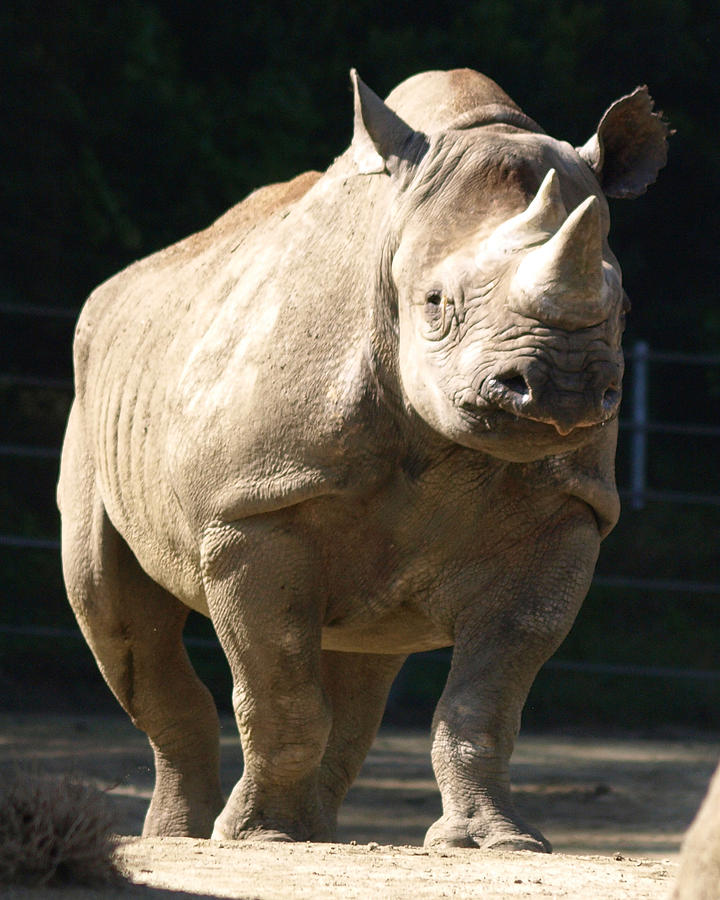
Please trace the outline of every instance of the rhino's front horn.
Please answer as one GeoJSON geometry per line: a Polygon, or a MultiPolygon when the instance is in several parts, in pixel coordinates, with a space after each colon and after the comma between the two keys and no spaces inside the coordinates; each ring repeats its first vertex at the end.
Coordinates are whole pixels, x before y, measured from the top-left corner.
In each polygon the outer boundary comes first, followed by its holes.
{"type": "Polygon", "coordinates": [[[529,247],[545,241],[558,230],[566,219],[568,214],[561,195],[559,179],[555,169],[550,169],[544,179],[531,203],[524,211],[502,223],[494,232],[491,239],[495,246],[507,252],[523,247],[529,247]]]}
{"type": "Polygon", "coordinates": [[[603,240],[599,201],[594,195],[581,203],[570,215],[556,234],[540,246],[530,251],[521,262],[511,284],[508,300],[510,307],[520,313],[536,319],[548,325],[569,330],[575,330],[600,323],[607,318],[609,311],[603,273],[603,240]]]}

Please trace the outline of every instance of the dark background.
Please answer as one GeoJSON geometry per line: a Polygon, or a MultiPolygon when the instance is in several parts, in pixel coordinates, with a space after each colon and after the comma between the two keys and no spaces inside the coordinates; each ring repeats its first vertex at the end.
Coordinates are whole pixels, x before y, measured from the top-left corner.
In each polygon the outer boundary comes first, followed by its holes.
{"type": "MultiPolygon", "coordinates": [[[[73,318],[18,314],[19,306],[76,311],[92,287],[131,261],[203,227],[254,188],[310,168],[324,169],[350,141],[352,116],[348,70],[353,65],[381,96],[418,70],[470,66],[492,77],[552,135],[584,144],[610,101],[645,82],[675,128],[667,167],[645,197],[631,202],[611,201],[612,239],[633,305],[626,344],[645,339],[652,348],[696,354],[720,352],[718,108],[719,4],[662,0],[615,3],[568,0],[382,3],[375,0],[242,3],[187,0],[76,0],[51,4],[5,3],[0,12],[0,375],[69,379],[73,318]]],[[[546,669],[535,686],[525,717],[530,724],[582,724],[657,727],[673,724],[720,728],[718,677],[632,675],[629,666],[718,671],[720,593],[595,586],[559,660],[622,666],[622,672],[546,669]]],[[[85,646],[72,637],[27,630],[74,627],[63,597],[56,551],[0,547],[0,706],[106,702],[85,646]]],[[[720,505],[650,503],[638,511],[629,510],[604,547],[600,574],[718,584],[720,505]]],[[[0,533],[57,539],[54,491],[58,460],[50,453],[46,459],[0,455],[0,533]]],[[[39,387],[0,377],[0,444],[59,447],[70,395],[65,387],[39,387]]],[[[720,425],[720,366],[653,366],[650,415],[657,421],[720,425]]],[[[659,435],[650,442],[649,481],[659,488],[720,496],[718,437],[659,435]]],[[[391,707],[394,716],[425,719],[445,675],[446,657],[422,657],[400,677],[391,707]]],[[[226,674],[212,649],[195,648],[196,663],[228,703],[226,674]]],[[[620,445],[619,482],[627,484],[627,435],[620,445]]],[[[207,627],[198,620],[189,631],[207,637],[207,627]]]]}

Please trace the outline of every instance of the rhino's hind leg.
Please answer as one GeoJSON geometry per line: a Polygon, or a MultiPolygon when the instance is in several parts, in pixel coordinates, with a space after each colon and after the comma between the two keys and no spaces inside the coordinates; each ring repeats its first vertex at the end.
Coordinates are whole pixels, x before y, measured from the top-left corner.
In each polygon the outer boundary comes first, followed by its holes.
{"type": "Polygon", "coordinates": [[[213,838],[252,840],[329,840],[333,824],[325,816],[319,798],[319,771],[331,727],[330,705],[322,684],[321,661],[321,568],[304,542],[295,537],[280,514],[262,521],[250,520],[214,528],[204,541],[202,559],[206,593],[215,628],[229,662],[233,678],[233,704],[243,749],[244,771],[214,827],[213,838]]]}
{"type": "Polygon", "coordinates": [[[155,755],[156,777],[155,788],[143,831],[147,835],[166,835],[208,837],[223,802],[219,782],[219,722],[212,697],[196,676],[182,644],[182,630],[189,610],[147,576],[108,519],[94,485],[94,474],[79,450],[70,446],[73,436],[69,429],[62,469],[61,494],[64,577],[71,605],[106,681],[136,726],[147,734],[155,755]]]}
{"type": "Polygon", "coordinates": [[[357,776],[374,739],[381,721],[391,685],[405,659],[405,655],[384,655],[323,651],[322,658],[323,683],[332,708],[332,728],[321,766],[320,777],[320,796],[323,808],[331,823],[333,832],[340,806],[348,790],[357,776]]]}

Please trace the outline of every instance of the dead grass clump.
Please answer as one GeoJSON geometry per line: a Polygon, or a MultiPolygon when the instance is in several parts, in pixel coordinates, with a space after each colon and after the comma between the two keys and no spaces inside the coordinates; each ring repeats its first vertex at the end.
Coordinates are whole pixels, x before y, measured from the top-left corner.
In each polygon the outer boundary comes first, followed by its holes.
{"type": "Polygon", "coordinates": [[[114,817],[109,801],[100,791],[68,776],[55,778],[22,772],[0,777],[0,884],[12,883],[35,886],[66,884],[99,885],[121,877],[114,856],[116,840],[113,830],[114,817]]]}

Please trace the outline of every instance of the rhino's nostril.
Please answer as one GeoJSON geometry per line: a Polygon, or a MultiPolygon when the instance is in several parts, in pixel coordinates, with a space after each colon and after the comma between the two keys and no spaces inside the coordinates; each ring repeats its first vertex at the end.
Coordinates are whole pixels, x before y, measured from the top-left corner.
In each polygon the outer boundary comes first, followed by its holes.
{"type": "Polygon", "coordinates": [[[528,384],[524,377],[518,374],[498,378],[498,381],[506,390],[523,398],[527,397],[530,393],[530,389],[528,384]]]}
{"type": "Polygon", "coordinates": [[[615,387],[610,387],[603,393],[602,401],[603,409],[607,411],[613,410],[617,405],[620,399],[620,390],[615,387]]]}

